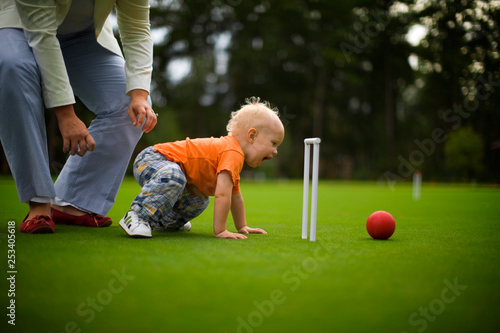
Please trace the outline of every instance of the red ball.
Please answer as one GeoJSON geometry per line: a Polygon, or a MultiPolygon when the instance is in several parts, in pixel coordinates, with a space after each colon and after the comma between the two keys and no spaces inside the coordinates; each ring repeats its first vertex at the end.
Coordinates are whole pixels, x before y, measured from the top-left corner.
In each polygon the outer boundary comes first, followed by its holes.
{"type": "Polygon", "coordinates": [[[375,239],[385,240],[391,237],[395,230],[395,221],[393,217],[390,213],[383,211],[376,211],[369,216],[366,223],[366,227],[369,235],[375,239]]]}

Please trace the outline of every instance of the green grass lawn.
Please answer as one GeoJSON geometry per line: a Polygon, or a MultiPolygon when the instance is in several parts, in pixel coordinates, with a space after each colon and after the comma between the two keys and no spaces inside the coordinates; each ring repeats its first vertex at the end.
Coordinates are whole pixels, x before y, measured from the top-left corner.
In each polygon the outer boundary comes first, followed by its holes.
{"type": "Polygon", "coordinates": [[[6,305],[7,221],[16,221],[16,230],[28,207],[19,203],[13,182],[8,178],[0,178],[1,216],[0,244],[2,256],[2,320],[0,331],[35,332],[291,332],[499,332],[500,325],[500,188],[423,184],[421,201],[412,201],[410,185],[398,184],[393,190],[373,183],[320,182],[318,210],[317,242],[301,240],[301,216],[302,190],[300,181],[259,183],[243,182],[242,187],[249,226],[265,228],[267,235],[251,235],[245,240],[224,240],[215,238],[212,231],[212,206],[201,216],[192,222],[192,231],[182,233],[153,233],[153,239],[131,239],[121,229],[117,223],[140,188],[132,178],[126,180],[109,215],[115,221],[111,227],[100,229],[64,226],[57,226],[55,234],[27,235],[16,231],[16,330],[7,324],[6,305]],[[396,219],[396,231],[388,241],[378,241],[370,238],[365,229],[366,218],[375,210],[387,210],[396,219]]]}

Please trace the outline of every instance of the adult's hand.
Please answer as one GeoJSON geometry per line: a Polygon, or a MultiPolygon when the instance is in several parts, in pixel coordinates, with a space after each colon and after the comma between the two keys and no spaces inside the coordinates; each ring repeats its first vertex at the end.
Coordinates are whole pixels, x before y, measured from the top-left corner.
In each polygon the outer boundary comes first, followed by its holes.
{"type": "Polygon", "coordinates": [[[63,106],[55,107],[53,109],[55,113],[63,140],[63,150],[66,154],[69,150],[70,155],[75,155],[84,156],[87,151],[93,151],[95,148],[95,142],[91,135],[90,135],[86,126],[76,115],[72,105],[67,105],[63,106]]]}
{"type": "Polygon", "coordinates": [[[131,101],[128,112],[131,121],[134,126],[140,127],[144,124],[142,131],[146,133],[150,132],[154,128],[157,123],[157,115],[154,111],[150,106],[147,99],[149,95],[147,91],[140,89],[130,90],[131,101]]]}

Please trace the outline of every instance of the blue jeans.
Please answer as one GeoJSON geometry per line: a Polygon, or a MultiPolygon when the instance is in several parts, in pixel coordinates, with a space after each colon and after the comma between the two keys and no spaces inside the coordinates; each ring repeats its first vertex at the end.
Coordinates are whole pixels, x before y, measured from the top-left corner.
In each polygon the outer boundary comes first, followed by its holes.
{"type": "Polygon", "coordinates": [[[21,29],[0,29],[0,128],[0,138],[22,202],[27,202],[36,197],[57,197],[85,211],[106,215],[113,204],[135,147],[142,134],[141,129],[132,125],[128,115],[130,99],[126,94],[126,78],[123,58],[107,50],[97,43],[93,27],[80,32],[58,36],[63,54],[71,85],[75,94],[96,116],[88,128],[96,143],[96,149],[82,156],[69,156],[54,185],[51,177],[48,156],[40,73],[33,55],[21,29]]]}
{"type": "Polygon", "coordinates": [[[137,181],[142,187],[140,194],[135,198],[131,205],[131,209],[135,211],[143,220],[147,221],[157,230],[163,230],[168,226],[172,224],[176,224],[180,226],[200,215],[207,207],[209,203],[209,197],[204,195],[191,185],[187,184],[186,178],[178,164],[170,161],[161,154],[154,152],[154,147],[148,147],[137,156],[134,163],[134,174],[137,181]]]}

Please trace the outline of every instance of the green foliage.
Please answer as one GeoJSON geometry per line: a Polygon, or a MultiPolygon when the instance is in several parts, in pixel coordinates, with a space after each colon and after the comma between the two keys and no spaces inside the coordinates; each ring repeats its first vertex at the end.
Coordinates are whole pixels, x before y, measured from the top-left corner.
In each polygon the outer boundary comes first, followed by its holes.
{"type": "MultiPolygon", "coordinates": [[[[480,132],[485,144],[496,141],[500,132],[500,114],[497,109],[500,104],[500,94],[495,92],[500,84],[500,59],[498,46],[500,6],[492,2],[467,0],[457,1],[445,1],[407,2],[408,13],[401,16],[411,25],[418,24],[425,26],[428,32],[417,46],[412,49],[412,55],[418,60],[415,69],[420,88],[416,89],[416,99],[406,107],[407,113],[417,115],[414,127],[423,131],[421,136],[428,137],[433,128],[443,128],[449,132],[463,126],[469,126],[476,131],[480,132]]],[[[435,154],[429,158],[432,168],[427,168],[427,174],[437,178],[445,179],[448,175],[446,165],[440,162],[445,156],[444,146],[438,144],[435,154]]],[[[483,165],[481,179],[499,179],[500,174],[494,162],[494,152],[484,150],[481,160],[474,162],[483,165]]],[[[460,177],[469,177],[478,172],[461,172],[460,177]]],[[[393,6],[401,6],[404,2],[396,2],[393,6]]]]}
{"type": "MultiPolygon", "coordinates": [[[[473,1],[414,2],[295,0],[291,1],[178,1],[152,3],[153,28],[168,26],[169,32],[165,41],[156,45],[156,69],[154,79],[160,92],[174,112],[178,113],[182,129],[197,136],[209,135],[223,131],[229,112],[237,108],[246,97],[257,95],[272,102],[280,109],[286,129],[285,143],[280,150],[278,174],[287,177],[300,177],[302,141],[305,137],[318,136],[322,138],[322,176],[329,177],[377,178],[384,171],[397,169],[399,155],[407,156],[415,149],[414,140],[429,137],[435,128],[453,129],[458,125],[442,115],[465,101],[476,99],[479,105],[471,117],[462,117],[460,121],[481,129],[486,142],[495,141],[500,117],[494,106],[500,103],[498,94],[492,94],[500,79],[498,73],[498,46],[494,38],[499,34],[497,5],[473,1]],[[179,57],[188,57],[192,62],[191,73],[180,83],[170,82],[164,70],[170,61],[179,57]],[[406,41],[406,34],[417,23],[429,29],[420,44],[413,46],[406,41]],[[222,36],[229,37],[229,43],[221,49],[217,42],[222,36]],[[408,60],[410,54],[418,60],[418,65],[411,69],[408,60]],[[343,161],[351,160],[351,170],[344,171],[343,161]],[[222,53],[225,63],[222,68],[217,66],[222,53]]],[[[442,145],[437,145],[435,154],[426,158],[424,177],[445,178],[446,171],[440,161],[444,154],[442,145]]],[[[485,170],[486,180],[494,177],[494,170],[485,170]]],[[[493,157],[485,155],[486,162],[493,157]]]]}
{"type": "MultiPolygon", "coordinates": [[[[155,38],[152,101],[162,123],[152,132],[143,136],[139,146],[191,137],[224,135],[230,112],[238,108],[248,96],[258,96],[273,103],[281,112],[286,132],[285,139],[273,174],[283,177],[301,177],[303,138],[317,136],[322,137],[321,176],[325,178],[340,178],[375,179],[385,172],[397,173],[398,156],[408,156],[417,148],[414,141],[430,138],[434,129],[439,128],[449,132],[463,126],[469,126],[481,134],[486,147],[499,140],[500,126],[500,64],[499,39],[500,5],[496,2],[468,0],[417,1],[347,0],[262,0],[254,1],[232,0],[151,0],[151,23],[155,38]],[[410,44],[406,36],[418,24],[427,30],[420,43],[410,44]],[[174,79],[171,73],[180,71],[183,63],[189,69],[186,76],[174,79]],[[345,171],[347,159],[351,169],[345,171]],[[466,106],[467,113],[459,109],[466,106]]],[[[445,145],[439,144],[421,167],[426,179],[447,179],[447,167],[442,163],[445,145]]],[[[479,180],[490,181],[500,180],[500,173],[493,150],[485,150],[481,162],[484,167],[479,180]]],[[[49,136],[51,159],[61,166],[64,159],[55,121],[50,120],[49,136]]],[[[80,112],[87,124],[92,117],[80,112]]]]}
{"type": "Polygon", "coordinates": [[[469,127],[461,128],[449,135],[449,138],[445,144],[444,150],[445,154],[447,167],[453,172],[456,177],[464,179],[477,177],[483,168],[481,163],[483,159],[484,145],[483,141],[480,135],[476,133],[473,129],[469,127]]]}

